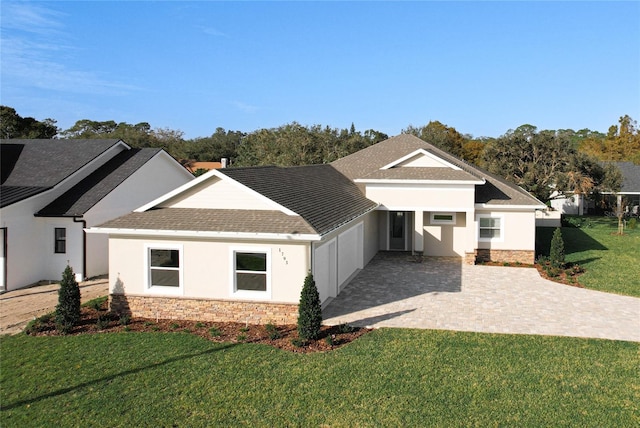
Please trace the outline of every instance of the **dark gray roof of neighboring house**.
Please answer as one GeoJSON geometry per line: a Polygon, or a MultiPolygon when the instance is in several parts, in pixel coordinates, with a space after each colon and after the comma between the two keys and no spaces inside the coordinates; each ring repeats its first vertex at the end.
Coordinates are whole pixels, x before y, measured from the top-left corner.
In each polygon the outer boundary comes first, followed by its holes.
{"type": "MultiPolygon", "coordinates": [[[[484,179],[487,183],[480,185],[476,185],[475,203],[502,205],[542,205],[542,203],[518,186],[466,162],[412,135],[402,134],[368,147],[331,163],[336,169],[352,180],[359,179],[365,179],[379,176],[381,168],[417,150],[422,149],[460,168],[471,178],[484,179]]],[[[412,179],[412,175],[417,173],[412,171],[414,167],[396,168],[397,179],[412,179]]],[[[438,180],[450,180],[441,172],[441,168],[423,168],[431,170],[431,179],[438,180]]],[[[430,173],[424,172],[423,179],[427,178],[430,173]]]]}
{"type": "Polygon", "coordinates": [[[623,176],[623,182],[621,188],[621,193],[640,192],[640,165],[636,165],[631,162],[615,162],[616,166],[618,167],[621,172],[623,176]]]}
{"type": "Polygon", "coordinates": [[[298,214],[310,224],[318,234],[322,235],[377,207],[377,204],[366,198],[354,183],[343,175],[330,165],[312,165],[293,167],[278,167],[274,166],[220,169],[220,172],[298,214]]]}
{"type": "Polygon", "coordinates": [[[2,195],[0,208],[9,205],[52,188],[115,145],[121,140],[113,139],[62,140],[48,139],[15,139],[13,140],[0,140],[1,182],[0,192],[2,195]]]}
{"type": "Polygon", "coordinates": [[[144,148],[142,149],[132,149],[121,152],[91,174],[40,211],[35,215],[42,216],[80,216],[84,214],[162,150],[155,148],[144,148]]]}
{"type": "Polygon", "coordinates": [[[291,216],[277,210],[237,210],[182,208],[162,208],[139,212],[134,212],[109,221],[99,226],[101,228],[181,231],[228,232],[251,233],[304,234],[316,234],[315,230],[300,216],[291,216]]]}

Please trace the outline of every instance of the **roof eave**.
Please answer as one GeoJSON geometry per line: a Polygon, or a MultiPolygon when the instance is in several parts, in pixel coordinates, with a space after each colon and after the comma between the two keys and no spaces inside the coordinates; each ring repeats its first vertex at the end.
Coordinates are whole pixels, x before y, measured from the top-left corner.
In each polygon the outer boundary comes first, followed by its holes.
{"type": "Polygon", "coordinates": [[[321,237],[317,234],[275,233],[228,232],[210,231],[159,230],[157,229],[138,229],[116,228],[93,227],[84,229],[87,233],[117,235],[150,236],[173,238],[209,238],[254,240],[258,239],[265,240],[306,241],[320,241],[321,237]]]}
{"type": "Polygon", "coordinates": [[[375,184],[443,184],[447,185],[451,184],[458,185],[481,185],[487,182],[484,180],[432,180],[408,179],[354,179],[354,183],[375,184]]]}
{"type": "Polygon", "coordinates": [[[489,209],[512,210],[535,210],[548,208],[545,204],[525,205],[496,204],[486,203],[476,203],[475,206],[476,209],[480,208],[481,209],[489,209]]]}

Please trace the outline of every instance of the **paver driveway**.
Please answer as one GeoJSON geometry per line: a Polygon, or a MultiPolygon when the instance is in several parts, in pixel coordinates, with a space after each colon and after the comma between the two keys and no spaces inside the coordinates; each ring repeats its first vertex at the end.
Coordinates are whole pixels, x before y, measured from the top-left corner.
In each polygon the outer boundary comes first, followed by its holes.
{"type": "Polygon", "coordinates": [[[483,332],[552,335],[640,341],[640,298],[611,294],[559,284],[541,278],[534,268],[525,268],[464,265],[460,260],[428,258],[419,263],[412,256],[400,253],[379,253],[343,290],[323,311],[324,323],[331,324],[347,323],[358,326],[420,328],[483,332]]]}

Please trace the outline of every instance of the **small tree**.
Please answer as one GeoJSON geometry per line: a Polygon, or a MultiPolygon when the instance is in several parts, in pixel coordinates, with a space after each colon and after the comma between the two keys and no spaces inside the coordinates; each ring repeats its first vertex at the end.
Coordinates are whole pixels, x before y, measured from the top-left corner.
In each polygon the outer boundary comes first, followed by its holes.
{"type": "Polygon", "coordinates": [[[563,267],[565,263],[565,257],[564,242],[562,237],[561,228],[556,228],[553,234],[550,247],[550,261],[552,265],[557,268],[563,267]]]}
{"type": "Polygon", "coordinates": [[[315,282],[310,272],[305,279],[301,294],[299,306],[299,314],[297,326],[299,337],[304,340],[313,340],[319,337],[322,321],[322,315],[320,297],[315,282]]]}
{"type": "Polygon", "coordinates": [[[65,334],[70,332],[72,328],[80,319],[80,306],[81,302],[79,285],[75,279],[75,275],[71,267],[68,264],[63,273],[58,294],[58,304],[56,307],[56,327],[58,331],[65,334]]]}

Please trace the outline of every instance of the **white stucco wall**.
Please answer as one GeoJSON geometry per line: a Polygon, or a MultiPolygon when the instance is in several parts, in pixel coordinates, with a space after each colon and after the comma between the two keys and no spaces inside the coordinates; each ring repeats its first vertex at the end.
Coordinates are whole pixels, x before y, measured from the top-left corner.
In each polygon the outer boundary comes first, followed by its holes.
{"type": "Polygon", "coordinates": [[[502,239],[489,242],[485,242],[478,240],[477,248],[484,249],[513,250],[535,250],[535,211],[531,210],[525,211],[518,211],[493,209],[491,210],[477,210],[475,218],[476,239],[478,231],[478,219],[479,215],[485,215],[498,216],[504,219],[504,235],[502,239]]]}
{"type": "Polygon", "coordinates": [[[394,185],[388,184],[374,184],[368,183],[366,187],[366,197],[382,205],[383,209],[398,211],[411,211],[415,210],[428,211],[464,211],[474,205],[474,194],[475,190],[473,185],[449,185],[443,184],[439,185],[411,184],[394,185]]]}
{"type": "Polygon", "coordinates": [[[110,266],[109,273],[111,292],[118,286],[122,286],[127,294],[142,295],[162,295],[149,290],[145,283],[147,260],[147,251],[145,245],[165,245],[178,244],[182,246],[183,274],[183,291],[181,295],[185,297],[237,300],[258,300],[289,303],[298,303],[305,276],[310,269],[310,244],[306,242],[291,243],[281,242],[270,242],[195,240],[179,239],[175,240],[112,236],[109,241],[110,266]],[[270,252],[271,285],[270,296],[264,295],[264,298],[248,298],[234,294],[232,281],[233,263],[232,249],[244,251],[258,250],[270,252]]]}
{"type": "Polygon", "coordinates": [[[426,212],[423,214],[424,234],[424,255],[431,256],[458,257],[464,257],[465,253],[467,229],[466,226],[466,212],[455,212],[456,224],[439,224],[431,222],[431,212],[426,212]]]}

